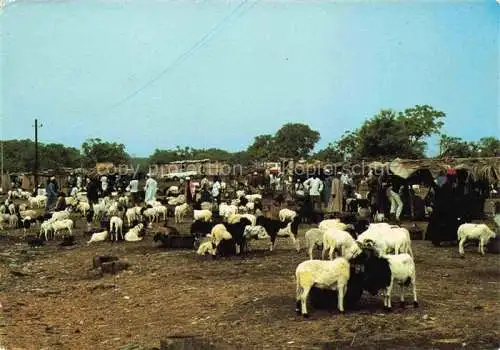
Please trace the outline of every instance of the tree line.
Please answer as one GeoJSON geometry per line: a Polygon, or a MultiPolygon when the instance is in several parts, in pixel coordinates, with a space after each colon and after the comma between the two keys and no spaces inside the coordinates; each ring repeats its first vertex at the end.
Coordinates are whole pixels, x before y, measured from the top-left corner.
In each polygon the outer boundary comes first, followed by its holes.
{"type": "MultiPolygon", "coordinates": [[[[244,165],[257,161],[275,161],[281,158],[315,160],[334,162],[367,159],[390,159],[396,157],[413,159],[425,158],[428,137],[439,135],[440,157],[485,157],[500,156],[500,140],[495,137],[484,137],[476,141],[469,141],[439,133],[444,123],[445,113],[427,105],[418,105],[401,111],[395,111],[391,109],[384,109],[362,123],[358,129],[345,132],[338,141],[329,143],[326,147],[316,152],[312,152],[320,138],[320,133],[301,123],[286,123],[275,133],[256,136],[248,148],[237,153],[215,148],[198,149],[178,146],[172,149],[157,149],[147,158],[133,158],[127,152],[124,144],[93,138],[85,141],[79,149],[58,144],[39,144],[40,169],[92,167],[98,162],[124,163],[145,166],[189,159],[209,159],[244,165]]],[[[31,171],[34,166],[35,145],[32,140],[4,140],[4,170],[10,172],[31,171]]]]}

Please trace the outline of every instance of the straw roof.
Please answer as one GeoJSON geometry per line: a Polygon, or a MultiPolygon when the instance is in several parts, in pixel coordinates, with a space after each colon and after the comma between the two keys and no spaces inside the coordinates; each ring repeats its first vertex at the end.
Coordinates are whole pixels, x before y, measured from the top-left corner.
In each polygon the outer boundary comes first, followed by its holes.
{"type": "Polygon", "coordinates": [[[406,179],[416,172],[417,170],[426,169],[430,171],[434,177],[438,176],[440,171],[445,171],[450,168],[467,170],[474,179],[484,179],[490,182],[494,182],[500,180],[500,157],[492,157],[488,158],[454,158],[432,159],[407,160],[397,158],[390,162],[383,163],[379,162],[373,162],[368,165],[372,168],[388,167],[392,173],[406,179]]]}

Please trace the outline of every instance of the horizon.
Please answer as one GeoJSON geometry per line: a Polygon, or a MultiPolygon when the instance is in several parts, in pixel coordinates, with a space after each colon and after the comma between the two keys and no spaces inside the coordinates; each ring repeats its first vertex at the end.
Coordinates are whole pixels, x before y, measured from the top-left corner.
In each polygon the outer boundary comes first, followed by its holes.
{"type": "MultiPolygon", "coordinates": [[[[32,139],[34,118],[44,125],[39,131],[40,143],[58,143],[80,149],[86,139],[95,138],[124,144],[128,153],[136,158],[147,158],[157,149],[171,149],[176,147],[217,148],[232,152],[245,150],[259,134],[273,134],[286,122],[305,123],[322,134],[315,151],[338,139],[345,131],[359,128],[364,121],[383,109],[403,110],[418,104],[428,104],[447,114],[441,132],[470,142],[489,136],[498,137],[500,126],[498,110],[498,4],[492,1],[386,2],[316,2],[310,3],[234,1],[230,2],[210,1],[199,3],[160,1],[105,2],[93,0],[75,1],[18,1],[8,4],[0,14],[2,66],[1,139],[32,139]]],[[[437,137],[431,137],[426,154],[433,157],[437,151],[437,137]]]]}

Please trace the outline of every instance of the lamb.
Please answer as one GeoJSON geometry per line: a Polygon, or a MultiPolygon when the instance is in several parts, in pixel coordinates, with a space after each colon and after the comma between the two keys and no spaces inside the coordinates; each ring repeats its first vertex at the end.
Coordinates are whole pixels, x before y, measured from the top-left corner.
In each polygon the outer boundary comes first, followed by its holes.
{"type": "Polygon", "coordinates": [[[260,194],[253,194],[249,195],[246,195],[245,198],[246,199],[250,202],[256,202],[258,200],[262,200],[262,195],[260,194]]]}
{"type": "Polygon", "coordinates": [[[331,261],[315,260],[308,260],[301,263],[297,266],[295,274],[296,280],[296,312],[308,318],[307,305],[309,293],[312,287],[323,289],[337,290],[338,294],[338,300],[337,307],[340,313],[344,313],[344,297],[347,291],[347,286],[350,276],[350,266],[348,261],[344,258],[337,258],[331,261]]]}
{"type": "Polygon", "coordinates": [[[51,219],[48,220],[43,222],[42,222],[40,226],[40,231],[39,236],[40,238],[43,234],[45,238],[45,240],[47,240],[49,239],[49,232],[53,230],[52,225],[53,220],[51,219]]]}
{"type": "Polygon", "coordinates": [[[198,246],[197,254],[200,255],[204,255],[209,254],[215,256],[216,252],[216,248],[215,244],[211,241],[207,241],[202,243],[201,243],[199,247],[198,246]]]}
{"type": "Polygon", "coordinates": [[[200,209],[203,210],[208,210],[212,211],[213,207],[213,205],[209,202],[202,202],[200,205],[200,209]]]}
{"type": "Polygon", "coordinates": [[[90,204],[88,202],[84,201],[79,201],[77,205],[77,210],[81,212],[83,216],[86,216],[88,211],[90,210],[90,204]]]}
{"type": "Polygon", "coordinates": [[[283,222],[279,220],[272,219],[262,216],[258,216],[256,221],[256,225],[263,226],[271,238],[271,245],[270,250],[272,251],[276,245],[276,241],[277,237],[290,237],[293,243],[296,247],[297,251],[300,251],[300,242],[296,238],[298,232],[298,228],[300,221],[300,217],[296,216],[292,222],[283,222]]]}
{"type": "Polygon", "coordinates": [[[118,232],[119,232],[122,239],[124,239],[123,232],[123,221],[120,217],[116,216],[112,216],[110,220],[110,226],[111,240],[114,241],[118,241],[118,232]]]}
{"type": "Polygon", "coordinates": [[[194,210],[193,212],[194,220],[201,220],[207,222],[211,221],[212,217],[212,212],[209,210],[194,210]]]}
{"type": "Polygon", "coordinates": [[[364,245],[373,245],[382,254],[386,254],[390,252],[394,252],[394,254],[407,253],[413,256],[411,245],[411,240],[409,232],[406,228],[402,228],[397,226],[387,226],[383,225],[377,226],[371,224],[367,230],[358,236],[357,241],[364,245]]]}
{"type": "Polygon", "coordinates": [[[136,208],[139,208],[139,210],[142,208],[138,207],[134,207],[126,210],[125,217],[126,217],[128,226],[131,226],[134,221],[138,219],[137,212],[136,208]]]}
{"type": "Polygon", "coordinates": [[[55,221],[60,220],[69,219],[70,215],[70,214],[68,210],[64,210],[62,211],[58,211],[53,213],[52,215],[52,219],[57,220],[55,221]]]}
{"type": "Polygon", "coordinates": [[[288,209],[284,208],[279,211],[279,219],[282,221],[293,221],[293,220],[297,214],[295,211],[288,209]]]}
{"type": "Polygon", "coordinates": [[[93,233],[90,239],[87,243],[88,244],[92,243],[93,242],[104,241],[108,238],[109,234],[107,230],[105,230],[105,231],[93,233]]]}
{"type": "Polygon", "coordinates": [[[225,203],[221,203],[219,206],[219,216],[223,217],[227,219],[228,218],[232,215],[237,214],[238,209],[237,206],[232,205],[228,205],[225,203]]]}
{"type": "Polygon", "coordinates": [[[349,260],[353,258],[361,253],[361,249],[358,244],[351,235],[347,232],[339,229],[332,228],[325,231],[323,237],[323,242],[322,259],[324,259],[327,250],[329,250],[329,259],[333,261],[333,253],[336,249],[340,251],[340,255],[345,258],[349,260]]]}
{"type": "Polygon", "coordinates": [[[370,248],[364,248],[363,253],[354,259],[357,261],[363,261],[364,271],[365,276],[364,281],[364,288],[373,295],[377,295],[378,291],[382,290],[384,295],[384,306],[389,312],[392,308],[391,299],[392,290],[395,283],[399,284],[401,289],[401,294],[400,298],[402,306],[404,307],[404,287],[411,284],[413,293],[413,303],[414,307],[418,307],[416,288],[416,272],[414,260],[410,255],[405,253],[396,255],[380,255],[377,250],[370,248]]]}
{"type": "Polygon", "coordinates": [[[143,236],[140,235],[144,228],[144,224],[140,223],[139,224],[129,230],[125,235],[125,240],[130,242],[139,241],[143,239],[143,236]]]}
{"type": "Polygon", "coordinates": [[[60,220],[57,220],[51,223],[53,224],[51,224],[53,231],[54,229],[54,237],[58,232],[59,231],[64,230],[68,230],[69,234],[72,235],[72,229],[74,225],[73,220],[69,219],[64,219],[60,220]]]}
{"type": "Polygon", "coordinates": [[[182,204],[175,207],[174,216],[175,214],[175,223],[180,223],[184,220],[183,219],[187,214],[189,210],[189,205],[186,203],[182,204]]]}
{"type": "Polygon", "coordinates": [[[324,231],[329,230],[327,229],[333,228],[345,231],[348,227],[348,225],[344,223],[341,222],[340,219],[327,219],[320,222],[318,228],[324,231]]]}
{"type": "Polygon", "coordinates": [[[229,232],[224,224],[216,224],[212,229],[209,235],[207,235],[216,246],[223,240],[230,240],[233,238],[231,234],[229,232]]]}
{"type": "Polygon", "coordinates": [[[157,214],[154,208],[153,207],[149,207],[147,208],[143,208],[141,213],[144,217],[144,218],[148,219],[150,223],[156,221],[157,214]]]}
{"type": "Polygon", "coordinates": [[[306,247],[308,250],[308,252],[310,260],[313,260],[313,251],[315,247],[322,247],[323,245],[323,241],[324,231],[318,228],[313,228],[308,230],[305,234],[306,247]]]}
{"type": "Polygon", "coordinates": [[[153,209],[154,209],[156,213],[156,217],[159,222],[159,219],[160,213],[163,217],[163,221],[166,221],[167,215],[168,210],[166,206],[162,205],[158,205],[160,206],[154,206],[153,209]]]}
{"type": "Polygon", "coordinates": [[[489,240],[490,240],[496,237],[496,233],[492,230],[485,224],[464,223],[459,226],[457,232],[457,236],[459,243],[459,252],[460,256],[464,257],[464,243],[468,240],[475,239],[479,240],[478,252],[484,256],[485,254],[484,249],[484,245],[488,244],[489,240]]]}

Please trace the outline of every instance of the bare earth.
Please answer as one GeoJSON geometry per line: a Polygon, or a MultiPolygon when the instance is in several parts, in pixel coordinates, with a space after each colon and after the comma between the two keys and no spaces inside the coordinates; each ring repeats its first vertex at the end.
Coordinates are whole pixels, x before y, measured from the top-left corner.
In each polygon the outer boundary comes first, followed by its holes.
{"type": "MultiPolygon", "coordinates": [[[[0,243],[0,301],[3,309],[0,318],[0,344],[9,349],[121,349],[147,349],[158,348],[161,340],[173,335],[200,336],[226,349],[326,349],[338,347],[367,348],[447,348],[496,349],[500,347],[499,256],[491,254],[481,257],[474,246],[467,247],[465,260],[458,257],[457,246],[437,248],[424,241],[412,241],[417,267],[417,283],[420,308],[411,307],[411,294],[407,294],[407,307],[400,309],[397,289],[393,296],[394,311],[388,314],[383,311],[381,298],[364,294],[356,310],[349,310],[343,317],[335,311],[310,310],[311,317],[305,320],[295,314],[295,289],[294,272],[297,265],[306,258],[306,251],[295,252],[288,240],[279,240],[277,252],[268,252],[263,241],[253,245],[254,251],[244,258],[218,259],[199,257],[192,251],[155,248],[150,234],[140,243],[98,243],[88,246],[84,243],[89,239],[80,232],[76,233],[77,245],[71,249],[59,246],[57,240],[39,248],[31,248],[25,243],[15,242],[22,232],[10,232],[0,243]],[[114,276],[109,275],[99,278],[90,272],[94,255],[116,255],[132,264],[129,269],[114,276]]],[[[301,227],[302,242],[306,227],[301,227]]],[[[78,221],[79,228],[84,227],[84,222],[78,221]]]]}

